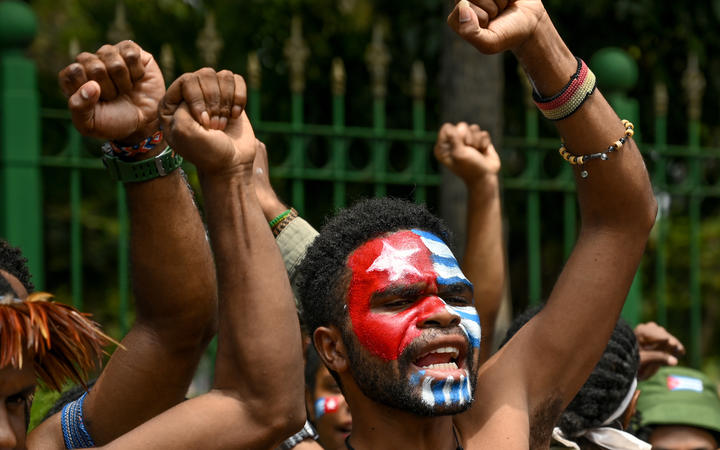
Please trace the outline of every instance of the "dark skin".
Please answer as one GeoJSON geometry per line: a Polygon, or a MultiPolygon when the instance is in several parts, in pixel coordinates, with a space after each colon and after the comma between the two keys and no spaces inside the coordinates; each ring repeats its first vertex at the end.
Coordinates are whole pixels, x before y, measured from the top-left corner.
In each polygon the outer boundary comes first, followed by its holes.
{"type": "MultiPolygon", "coordinates": [[[[137,320],[122,341],[124,348],[115,351],[84,404],[86,425],[97,445],[107,443],[184,400],[186,392],[203,351],[216,330],[217,292],[213,262],[203,225],[181,172],[177,170],[167,176],[144,182],[126,184],[131,230],[131,268],[137,320]]],[[[162,75],[152,56],[130,40],[113,46],[104,46],[95,54],[83,53],[59,75],[60,85],[67,96],[74,125],[85,135],[131,143],[151,135],[158,127],[158,104],[166,92],[162,75]]],[[[29,443],[40,448],[64,448],[59,414],[50,418],[32,432],[29,443]]],[[[138,159],[154,156],[166,147],[162,141],[156,148],[138,159]]]]}
{"type": "Polygon", "coordinates": [[[486,361],[491,355],[495,325],[503,294],[505,278],[505,268],[502,227],[501,205],[498,175],[500,168],[500,159],[492,143],[489,133],[481,129],[478,125],[461,122],[457,124],[444,124],[440,129],[434,150],[435,158],[462,179],[468,191],[467,218],[468,239],[462,264],[463,272],[473,284],[475,304],[481,323],[482,341],[480,349],[480,362],[486,361]]]}
{"type": "MultiPolygon", "coordinates": [[[[480,368],[475,389],[475,400],[468,411],[452,416],[423,417],[374,402],[362,393],[351,372],[347,348],[338,329],[334,326],[315,329],[313,338],[320,356],[328,367],[338,373],[353,414],[352,446],[358,450],[394,448],[455,449],[454,425],[465,449],[515,449],[542,448],[548,445],[552,426],[587,378],[607,345],[642,255],[656,212],[656,204],[642,157],[631,139],[607,161],[588,164],[589,178],[581,178],[579,169],[575,170],[582,223],[577,243],[549,298],[546,307],[480,368]]],[[[513,52],[541,95],[550,96],[560,91],[577,68],[577,61],[558,34],[540,0],[462,0],[448,18],[448,23],[459,35],[484,53],[513,52]]],[[[559,133],[576,154],[593,153],[622,137],[625,129],[600,92],[596,91],[572,116],[556,123],[559,133]]],[[[439,310],[435,316],[417,324],[418,328],[455,332],[457,316],[439,310]]],[[[396,370],[396,362],[390,362],[389,370],[396,370]]]]}
{"type": "Polygon", "coordinates": [[[245,105],[245,84],[241,77],[226,71],[216,72],[210,68],[180,77],[168,90],[160,113],[168,140],[178,152],[197,167],[204,195],[209,235],[215,257],[219,294],[218,311],[220,319],[214,383],[211,392],[186,401],[148,421],[104,447],[121,449],[132,448],[176,449],[181,448],[274,448],[288,436],[300,429],[305,419],[302,385],[285,381],[302,378],[302,357],[299,328],[291,292],[280,255],[256,198],[251,169],[255,153],[255,138],[246,114],[240,113],[245,105]],[[197,117],[192,115],[191,102],[205,98],[205,109],[209,103],[207,94],[227,96],[233,112],[225,125],[218,120],[218,128],[205,128],[202,113],[197,117]],[[197,79],[210,80],[214,79],[217,87],[232,80],[232,89],[204,89],[197,79]]]}

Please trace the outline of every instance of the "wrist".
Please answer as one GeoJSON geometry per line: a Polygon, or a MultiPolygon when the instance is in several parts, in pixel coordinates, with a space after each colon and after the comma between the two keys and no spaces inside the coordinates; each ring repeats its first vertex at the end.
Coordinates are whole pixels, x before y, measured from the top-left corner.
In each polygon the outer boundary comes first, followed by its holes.
{"type": "Polygon", "coordinates": [[[126,146],[131,146],[137,144],[153,134],[160,129],[160,124],[159,119],[156,119],[146,124],[129,135],[120,139],[116,139],[113,141],[119,145],[126,146]]]}
{"type": "Polygon", "coordinates": [[[577,61],[560,36],[553,24],[548,14],[544,12],[533,33],[526,41],[513,51],[538,93],[545,98],[557,93],[566,85],[568,80],[577,71],[577,61]]]}
{"type": "Polygon", "coordinates": [[[248,164],[242,164],[222,169],[218,169],[209,171],[197,167],[198,178],[202,184],[211,183],[211,184],[224,183],[237,187],[245,189],[246,188],[254,189],[254,183],[252,175],[252,163],[248,164]]]}
{"type": "Polygon", "coordinates": [[[270,222],[284,212],[288,210],[288,207],[281,202],[275,197],[274,200],[270,201],[261,200],[260,202],[263,213],[267,221],[270,222]]]}
{"type": "Polygon", "coordinates": [[[464,180],[469,193],[476,194],[485,194],[499,191],[499,178],[497,173],[485,173],[484,175],[464,180]]]}

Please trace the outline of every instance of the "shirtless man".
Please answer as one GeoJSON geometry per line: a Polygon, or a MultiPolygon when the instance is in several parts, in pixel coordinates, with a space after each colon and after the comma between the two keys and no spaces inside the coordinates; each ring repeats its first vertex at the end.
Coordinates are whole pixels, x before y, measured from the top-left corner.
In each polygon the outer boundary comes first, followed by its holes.
{"type": "Polygon", "coordinates": [[[353,429],[346,446],[352,449],[504,449],[547,448],[555,420],[584,383],[607,344],[642,255],[657,210],[644,162],[632,139],[632,126],[622,123],[594,85],[585,85],[587,95],[564,111],[553,111],[551,97],[576,81],[589,82],[593,79],[564,44],[539,0],[460,0],[447,20],[451,27],[482,52],[491,53],[512,50],[535,86],[537,99],[549,117],[558,112],[556,127],[574,155],[598,154],[575,169],[582,222],[577,244],[555,286],[545,308],[482,366],[478,366],[480,326],[473,304],[473,289],[446,245],[446,229],[425,210],[414,205],[388,200],[369,200],[343,211],[328,222],[309,250],[299,270],[299,295],[307,325],[320,358],[335,376],[353,413],[353,429]],[[571,77],[582,67],[582,77],[571,77]]]}

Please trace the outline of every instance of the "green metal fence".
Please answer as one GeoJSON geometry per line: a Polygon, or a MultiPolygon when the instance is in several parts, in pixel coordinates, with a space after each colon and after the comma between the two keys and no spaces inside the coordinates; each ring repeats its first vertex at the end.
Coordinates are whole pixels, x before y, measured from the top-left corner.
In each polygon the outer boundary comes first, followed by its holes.
{"type": "MultiPolygon", "coordinates": [[[[368,50],[368,63],[373,95],[372,122],[369,127],[347,126],[345,115],[345,75],[342,60],[333,61],[329,85],[332,92],[332,123],[311,125],[303,120],[305,93],[303,73],[306,57],[299,22],[295,23],[288,44],[291,112],[286,121],[264,121],[261,109],[261,71],[255,55],[248,59],[249,113],[259,136],[270,139],[278,138],[287,143],[287,155],[270,167],[274,182],[286,185],[290,197],[285,199],[303,213],[318,207],[317,190],[308,188],[315,181],[331,194],[327,207],[337,208],[347,204],[350,186],[363,185],[374,195],[384,195],[397,186],[406,187],[416,201],[433,201],[431,193],[439,189],[440,177],[430,155],[437,128],[426,123],[425,72],[419,61],[411,69],[412,96],[406,100],[413,127],[406,129],[386,128],[386,85],[389,56],[380,35],[375,35],[368,50]],[[367,149],[368,158],[363,165],[352,162],[350,148],[357,144],[367,149]],[[328,151],[320,162],[309,157],[314,143],[321,142],[328,151]],[[399,166],[391,161],[396,151],[405,151],[408,156],[399,166]]],[[[17,28],[13,33],[0,36],[0,235],[25,249],[37,286],[54,292],[55,286],[45,284],[44,255],[58,250],[44,247],[43,228],[43,197],[63,187],[43,185],[43,175],[49,172],[66,180],[69,214],[69,295],[76,307],[84,307],[84,237],[83,182],[92,176],[92,189],[114,192],[117,215],[117,281],[118,291],[119,333],[126,331],[129,323],[128,224],[123,187],[97,177],[103,167],[97,158],[84,154],[84,141],[71,125],[66,111],[40,108],[34,66],[22,53],[33,37],[32,19],[18,3],[2,2],[2,17],[11,14],[15,23],[26,23],[26,29],[17,28]],[[40,136],[48,140],[47,124],[64,129],[63,141],[41,143],[40,136]]],[[[689,217],[689,246],[684,257],[689,258],[687,284],[690,305],[682,321],[691,331],[688,344],[692,365],[700,365],[703,296],[701,290],[701,210],[704,199],[720,197],[720,185],[705,180],[703,169],[709,159],[720,158],[720,150],[700,147],[700,109],[703,81],[695,59],[690,58],[686,85],[690,103],[687,145],[670,145],[667,141],[667,93],[660,84],[657,90],[654,141],[642,145],[655,187],[662,197],[679,199],[688,206],[673,215],[662,205],[656,227],[652,257],[644,262],[623,314],[632,322],[652,319],[668,325],[668,260],[679,256],[668,252],[668,236],[674,217],[689,217]],[[688,168],[684,178],[669,175],[677,165],[688,168]],[[653,281],[651,287],[643,286],[643,276],[653,281]],[[646,314],[644,307],[651,303],[653,315],[646,314]]],[[[510,223],[526,222],[522,245],[526,248],[527,280],[511,279],[511,284],[527,284],[527,301],[538,302],[551,286],[543,286],[543,242],[562,236],[562,254],[556,265],[560,266],[571,250],[576,237],[578,222],[573,178],[569,166],[556,162],[557,139],[541,137],[541,123],[535,107],[528,101],[525,110],[525,135],[503,138],[505,165],[502,184],[507,196],[522,200],[524,215],[509,217],[510,223]],[[561,206],[543,204],[543,194],[559,195],[561,206]],[[551,215],[562,227],[561,233],[546,228],[551,215]]],[[[605,92],[622,116],[638,121],[637,103],[625,95],[633,83],[619,82],[607,74],[605,92]]],[[[628,58],[614,50],[601,55],[596,63],[601,67],[609,57],[614,66],[626,64],[628,58]]],[[[603,70],[597,68],[598,78],[603,81],[603,70]]]]}

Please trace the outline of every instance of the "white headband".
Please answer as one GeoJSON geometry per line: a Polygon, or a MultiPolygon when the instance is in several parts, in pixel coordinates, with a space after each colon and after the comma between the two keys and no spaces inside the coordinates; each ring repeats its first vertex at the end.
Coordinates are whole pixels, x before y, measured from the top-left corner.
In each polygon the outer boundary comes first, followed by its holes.
{"type": "MultiPolygon", "coordinates": [[[[634,377],[628,392],[618,408],[616,409],[600,427],[582,431],[578,436],[581,436],[600,446],[609,450],[651,450],[651,445],[624,431],[606,426],[619,418],[630,404],[637,388],[637,379],[634,377]]],[[[576,450],[580,450],[579,445],[565,436],[560,427],[555,427],[552,434],[553,438],[557,441],[576,450]]]]}

